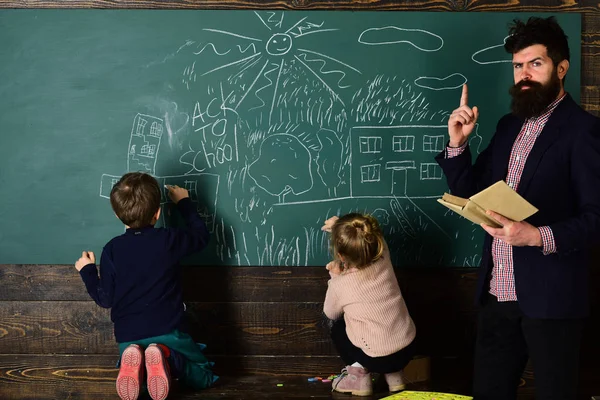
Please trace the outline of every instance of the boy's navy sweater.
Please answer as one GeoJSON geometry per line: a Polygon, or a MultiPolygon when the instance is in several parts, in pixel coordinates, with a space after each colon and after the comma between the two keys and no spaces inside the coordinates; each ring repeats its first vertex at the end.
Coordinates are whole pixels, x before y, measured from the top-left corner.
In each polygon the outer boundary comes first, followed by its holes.
{"type": "Polygon", "coordinates": [[[181,286],[179,261],[184,257],[205,248],[210,237],[207,228],[190,199],[185,197],[176,204],[186,224],[186,228],[156,228],[152,226],[136,229],[127,229],[124,234],[116,237],[107,243],[103,250],[100,262],[100,278],[95,264],[87,264],[80,272],[88,292],[97,304],[106,308],[112,308],[111,313],[116,341],[122,343],[165,334],[182,327],[184,311],[181,286]]]}

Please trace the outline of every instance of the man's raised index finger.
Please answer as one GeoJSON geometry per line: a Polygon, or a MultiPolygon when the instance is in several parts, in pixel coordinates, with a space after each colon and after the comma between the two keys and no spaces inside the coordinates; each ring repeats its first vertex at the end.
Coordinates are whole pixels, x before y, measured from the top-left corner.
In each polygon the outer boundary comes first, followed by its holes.
{"type": "Polygon", "coordinates": [[[468,91],[467,84],[464,84],[462,88],[462,93],[460,102],[460,106],[468,105],[468,91]]]}

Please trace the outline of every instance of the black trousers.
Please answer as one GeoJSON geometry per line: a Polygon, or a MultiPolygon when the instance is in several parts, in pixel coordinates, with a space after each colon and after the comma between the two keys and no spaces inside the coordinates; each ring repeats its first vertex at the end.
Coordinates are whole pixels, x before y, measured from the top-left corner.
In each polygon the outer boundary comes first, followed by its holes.
{"type": "Polygon", "coordinates": [[[526,317],[521,311],[517,302],[498,302],[495,296],[488,295],[479,313],[477,337],[475,352],[473,396],[475,400],[509,400],[516,399],[517,388],[528,357],[532,360],[535,378],[536,400],[575,400],[577,395],[578,375],[580,350],[584,319],[535,319],[526,317]]]}
{"type": "Polygon", "coordinates": [[[390,355],[379,357],[372,357],[366,354],[358,347],[354,346],[347,336],[346,325],[343,317],[334,322],[331,331],[331,336],[337,350],[345,364],[348,365],[358,362],[370,372],[381,373],[392,373],[402,370],[412,359],[415,353],[415,348],[414,341],[408,346],[390,355]]]}

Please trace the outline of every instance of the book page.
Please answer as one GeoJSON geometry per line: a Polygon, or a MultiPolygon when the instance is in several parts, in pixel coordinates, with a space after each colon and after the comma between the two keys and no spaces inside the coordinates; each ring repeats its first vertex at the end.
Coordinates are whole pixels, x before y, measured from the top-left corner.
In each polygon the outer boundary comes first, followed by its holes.
{"type": "Polygon", "coordinates": [[[474,223],[479,224],[484,223],[495,228],[502,227],[502,225],[492,218],[486,214],[484,210],[472,201],[467,201],[464,207],[459,206],[445,200],[445,197],[441,199],[437,199],[438,202],[448,208],[474,223]]]}

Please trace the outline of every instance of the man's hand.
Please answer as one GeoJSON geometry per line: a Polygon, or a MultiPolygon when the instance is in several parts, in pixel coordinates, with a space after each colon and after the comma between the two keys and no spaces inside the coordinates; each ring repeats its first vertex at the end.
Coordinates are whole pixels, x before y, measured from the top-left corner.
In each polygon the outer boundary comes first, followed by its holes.
{"type": "Polygon", "coordinates": [[[468,89],[466,84],[463,84],[462,93],[459,107],[453,111],[448,121],[449,143],[450,147],[459,147],[466,142],[469,136],[472,132],[479,116],[479,112],[477,107],[470,108],[468,105],[468,89]]]}
{"type": "Polygon", "coordinates": [[[336,260],[332,261],[331,261],[327,264],[326,268],[329,272],[331,278],[333,278],[340,275],[342,271],[342,269],[340,261],[336,260]]]}
{"type": "Polygon", "coordinates": [[[181,199],[190,197],[189,196],[189,194],[187,190],[176,185],[170,186],[172,185],[165,185],[165,186],[169,192],[169,196],[174,203],[178,203],[181,199]]]}
{"type": "Polygon", "coordinates": [[[337,221],[340,218],[336,216],[332,216],[334,217],[331,217],[325,221],[323,226],[322,226],[321,230],[327,232],[331,232],[333,226],[337,221]]]}
{"type": "Polygon", "coordinates": [[[534,246],[541,247],[543,244],[541,235],[538,228],[524,221],[519,222],[513,221],[499,214],[492,211],[487,211],[487,214],[504,226],[501,228],[494,228],[484,224],[481,224],[482,228],[492,236],[505,242],[510,245],[519,247],[526,246],[534,246]]]}
{"type": "Polygon", "coordinates": [[[75,264],[75,268],[79,271],[84,267],[89,264],[95,264],[95,256],[93,252],[91,251],[83,251],[81,257],[77,260],[75,264]]]}

